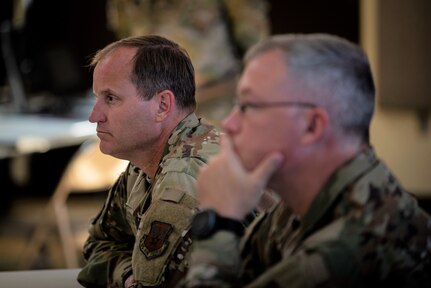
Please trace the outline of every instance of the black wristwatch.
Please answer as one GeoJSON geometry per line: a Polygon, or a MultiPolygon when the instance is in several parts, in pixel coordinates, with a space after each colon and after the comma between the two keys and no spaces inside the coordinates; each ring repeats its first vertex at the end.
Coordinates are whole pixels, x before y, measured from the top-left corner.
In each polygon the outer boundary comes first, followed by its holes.
{"type": "Polygon", "coordinates": [[[234,219],[228,218],[223,217],[219,215],[213,210],[207,209],[208,210],[203,210],[194,215],[191,228],[192,232],[192,238],[200,240],[206,239],[216,232],[216,231],[223,230],[231,231],[240,237],[244,234],[244,226],[242,222],[234,219]]]}

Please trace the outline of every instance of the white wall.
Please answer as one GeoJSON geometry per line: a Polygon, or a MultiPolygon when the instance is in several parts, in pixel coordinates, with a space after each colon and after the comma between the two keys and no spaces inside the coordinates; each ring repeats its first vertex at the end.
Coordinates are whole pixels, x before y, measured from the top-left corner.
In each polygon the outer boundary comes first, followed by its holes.
{"type": "MultiPolygon", "coordinates": [[[[372,123],[371,132],[371,141],[380,157],[384,160],[407,189],[421,197],[431,197],[431,111],[426,123],[429,129],[425,130],[421,129],[416,113],[410,110],[398,110],[383,108],[379,105],[377,100],[375,117],[372,123]]],[[[367,52],[369,56],[375,78],[377,89],[377,99],[379,96],[378,90],[379,84],[379,75],[378,58],[379,38],[377,26],[379,23],[379,0],[361,0],[361,45],[367,52]]],[[[417,0],[391,0],[395,2],[402,1],[408,3],[412,3],[417,0]]],[[[392,26],[396,29],[397,22],[395,20],[392,26]]],[[[406,44],[406,56],[408,53],[408,44],[406,44]]],[[[431,79],[429,79],[429,85],[431,85],[431,79]]]]}

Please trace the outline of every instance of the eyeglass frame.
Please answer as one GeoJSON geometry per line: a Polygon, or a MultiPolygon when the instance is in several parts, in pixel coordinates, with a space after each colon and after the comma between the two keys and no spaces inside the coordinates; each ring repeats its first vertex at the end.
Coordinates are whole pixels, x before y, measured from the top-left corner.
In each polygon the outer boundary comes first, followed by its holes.
{"type": "Polygon", "coordinates": [[[238,107],[238,111],[239,110],[241,114],[244,114],[248,108],[262,109],[269,108],[284,107],[282,106],[292,107],[309,108],[311,109],[319,107],[315,104],[307,102],[293,101],[286,101],[264,102],[241,102],[237,100],[234,102],[234,106],[238,107]]]}

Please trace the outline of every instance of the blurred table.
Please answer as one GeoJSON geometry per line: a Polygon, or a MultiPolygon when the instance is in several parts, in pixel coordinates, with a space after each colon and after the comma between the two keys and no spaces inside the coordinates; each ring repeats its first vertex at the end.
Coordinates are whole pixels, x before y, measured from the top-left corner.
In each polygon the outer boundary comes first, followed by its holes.
{"type": "Polygon", "coordinates": [[[0,287],[8,287],[25,288],[29,287],[36,288],[59,288],[57,287],[66,288],[73,288],[82,287],[77,281],[77,276],[79,272],[79,269],[48,269],[44,270],[39,270],[17,271],[0,272],[0,287]]]}
{"type": "Polygon", "coordinates": [[[96,125],[83,119],[64,118],[40,115],[3,113],[5,114],[0,114],[0,158],[13,157],[26,154],[47,152],[52,149],[75,145],[78,145],[91,137],[95,137],[96,125]]]}

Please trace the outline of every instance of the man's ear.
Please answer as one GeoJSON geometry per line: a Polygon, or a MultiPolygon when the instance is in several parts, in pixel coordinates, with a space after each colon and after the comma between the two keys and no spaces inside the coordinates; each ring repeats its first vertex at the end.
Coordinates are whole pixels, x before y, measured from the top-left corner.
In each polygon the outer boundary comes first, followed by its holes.
{"type": "Polygon", "coordinates": [[[158,106],[156,114],[156,121],[162,121],[173,111],[175,104],[175,97],[171,90],[164,90],[160,92],[155,96],[158,106]]]}
{"type": "Polygon", "coordinates": [[[302,143],[309,144],[317,141],[322,138],[328,128],[329,122],[329,116],[326,110],[322,108],[318,107],[319,108],[313,108],[306,112],[306,117],[307,125],[305,126],[305,130],[302,139],[302,143]]]}

